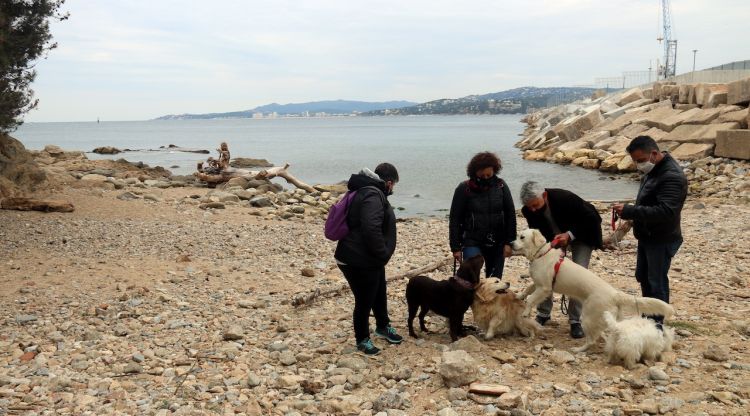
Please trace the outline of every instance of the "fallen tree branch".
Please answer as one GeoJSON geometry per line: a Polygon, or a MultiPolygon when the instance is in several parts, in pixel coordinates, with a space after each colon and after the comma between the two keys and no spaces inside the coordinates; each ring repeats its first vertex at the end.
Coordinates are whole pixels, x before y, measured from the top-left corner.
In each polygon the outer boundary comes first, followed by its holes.
{"type": "Polygon", "coordinates": [[[233,178],[243,178],[248,180],[261,179],[271,179],[275,177],[279,177],[283,178],[289,183],[298,188],[303,189],[309,192],[316,192],[313,187],[301,181],[287,171],[291,164],[287,163],[283,166],[279,166],[261,170],[252,170],[232,168],[227,168],[216,174],[212,174],[201,172],[195,172],[194,175],[201,181],[214,184],[223,183],[228,181],[233,178]]]}
{"type": "MultiPolygon", "coordinates": [[[[336,296],[349,289],[349,285],[341,285],[338,287],[323,291],[319,289],[315,289],[312,293],[298,294],[294,296],[291,301],[292,306],[297,307],[304,305],[309,305],[317,299],[323,297],[336,296]]],[[[415,269],[410,270],[404,273],[386,278],[386,282],[390,282],[412,277],[433,271],[449,264],[454,259],[451,255],[440,260],[415,269]]]]}

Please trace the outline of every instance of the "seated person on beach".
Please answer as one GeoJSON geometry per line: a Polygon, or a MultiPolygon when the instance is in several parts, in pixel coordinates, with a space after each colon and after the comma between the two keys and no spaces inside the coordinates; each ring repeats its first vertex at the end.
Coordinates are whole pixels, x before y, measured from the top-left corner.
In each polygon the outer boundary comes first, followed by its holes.
{"type": "Polygon", "coordinates": [[[221,172],[218,161],[213,158],[214,157],[209,157],[205,163],[203,162],[198,163],[198,171],[208,174],[217,174],[221,172]]]}
{"type": "Polygon", "coordinates": [[[229,167],[230,156],[230,152],[228,150],[228,146],[226,142],[222,142],[219,149],[217,149],[219,152],[219,156],[218,165],[221,170],[223,170],[229,167]]]}

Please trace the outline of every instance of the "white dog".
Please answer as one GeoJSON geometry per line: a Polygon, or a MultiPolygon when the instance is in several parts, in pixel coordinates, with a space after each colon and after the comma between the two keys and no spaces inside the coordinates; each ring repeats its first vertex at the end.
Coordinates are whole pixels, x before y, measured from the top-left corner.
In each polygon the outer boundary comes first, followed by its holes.
{"type": "Polygon", "coordinates": [[[537,331],[541,330],[540,326],[534,319],[521,317],[524,307],[524,302],[516,297],[513,292],[508,291],[510,284],[502,281],[498,278],[487,278],[481,280],[475,291],[474,301],[471,307],[475,322],[485,333],[485,340],[491,339],[497,334],[519,334],[526,337],[534,338],[537,331]]]}
{"type": "Polygon", "coordinates": [[[607,310],[619,319],[623,316],[623,308],[627,307],[634,314],[671,316],[674,312],[673,307],[659,299],[630,296],[614,288],[587,269],[569,260],[563,260],[562,251],[558,249],[553,249],[538,230],[531,229],[522,231],[512,245],[514,251],[523,255],[530,261],[530,273],[533,283],[522,295],[520,299],[526,299],[527,304],[522,316],[528,317],[533,309],[542,301],[552,295],[553,291],[582,302],[582,326],[586,335],[586,341],[583,346],[573,350],[577,352],[585,351],[595,344],[607,326],[602,314],[607,310]]]}
{"type": "Polygon", "coordinates": [[[604,311],[603,317],[608,326],[605,337],[605,351],[612,365],[622,361],[627,369],[631,369],[639,362],[646,360],[659,360],[663,352],[671,351],[674,338],[674,329],[664,326],[662,332],[657,328],[654,321],[640,317],[629,318],[621,321],[616,321],[614,317],[609,311],[604,311]]]}

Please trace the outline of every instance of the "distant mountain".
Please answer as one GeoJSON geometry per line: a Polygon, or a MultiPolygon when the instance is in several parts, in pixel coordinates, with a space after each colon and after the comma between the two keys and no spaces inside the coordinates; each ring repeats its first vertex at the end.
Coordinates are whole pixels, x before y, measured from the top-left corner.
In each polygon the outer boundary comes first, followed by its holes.
{"type": "Polygon", "coordinates": [[[218,113],[192,114],[167,115],[159,117],[155,120],[195,119],[251,118],[255,116],[268,116],[274,114],[280,116],[299,116],[330,115],[350,115],[364,112],[412,106],[418,103],[406,101],[368,102],[344,100],[331,100],[302,103],[279,104],[275,103],[257,107],[253,109],[241,111],[218,113]]]}
{"type": "Polygon", "coordinates": [[[406,107],[371,111],[361,114],[365,116],[390,115],[420,115],[443,114],[505,114],[526,113],[531,109],[551,106],[574,101],[591,96],[595,89],[591,88],[563,87],[549,87],[545,88],[529,87],[522,87],[504,91],[480,95],[472,95],[455,99],[442,99],[406,107]]]}

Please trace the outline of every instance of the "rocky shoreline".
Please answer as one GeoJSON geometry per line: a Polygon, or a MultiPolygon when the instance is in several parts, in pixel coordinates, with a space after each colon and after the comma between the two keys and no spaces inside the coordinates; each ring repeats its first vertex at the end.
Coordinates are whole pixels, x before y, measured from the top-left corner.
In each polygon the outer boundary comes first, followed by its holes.
{"type": "MultiPolygon", "coordinates": [[[[335,244],[323,238],[324,212],[341,189],[322,188],[313,193],[279,190],[272,184],[228,183],[224,190],[206,188],[185,177],[172,177],[164,170],[121,161],[91,161],[75,153],[49,147],[33,156],[48,182],[30,195],[68,199],[77,208],[71,213],[46,213],[0,210],[0,307],[3,330],[0,334],[0,414],[287,415],[320,414],[375,415],[635,415],[646,414],[745,415],[750,404],[750,329],[747,317],[750,251],[744,241],[750,207],[734,198],[690,198],[684,212],[685,243],[673,262],[671,286],[677,315],[671,323],[679,332],[674,352],[632,370],[608,364],[599,345],[590,354],[574,354],[569,350],[581,342],[569,338],[567,321],[555,307],[552,321],[535,340],[513,337],[485,341],[471,336],[452,344],[441,317],[428,316],[429,335],[394,346],[375,340],[384,350],[377,358],[364,358],[355,352],[350,318],[354,300],[348,292],[297,308],[290,303],[297,294],[339,287],[345,283],[332,257],[335,244]],[[496,385],[504,393],[498,397],[471,393],[465,383],[470,379],[496,385]],[[272,205],[256,207],[260,197],[272,205]]],[[[447,220],[434,218],[399,219],[397,249],[386,273],[392,277],[447,256],[447,220]]],[[[635,241],[628,235],[616,251],[595,251],[590,268],[620,290],[635,294],[635,241]]],[[[397,330],[406,335],[405,280],[389,284],[389,312],[397,330]]],[[[506,277],[516,292],[529,285],[527,260],[516,256],[507,261],[506,277]]],[[[429,274],[438,279],[451,274],[448,267],[429,274]]],[[[609,227],[607,212],[602,209],[603,227],[609,227]]]]}
{"type": "Polygon", "coordinates": [[[748,177],[750,153],[750,138],[748,105],[750,101],[750,78],[726,84],[677,84],[660,81],[645,89],[636,88],[611,95],[595,94],[590,99],[542,110],[528,115],[524,120],[528,126],[516,146],[524,150],[523,159],[573,165],[608,172],[628,174],[635,172],[635,166],[625,150],[630,140],[639,135],[648,135],[654,138],[662,150],[667,150],[681,162],[690,183],[690,195],[734,199],[750,203],[750,181],[748,177]]]}

